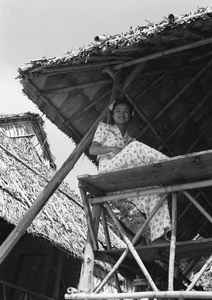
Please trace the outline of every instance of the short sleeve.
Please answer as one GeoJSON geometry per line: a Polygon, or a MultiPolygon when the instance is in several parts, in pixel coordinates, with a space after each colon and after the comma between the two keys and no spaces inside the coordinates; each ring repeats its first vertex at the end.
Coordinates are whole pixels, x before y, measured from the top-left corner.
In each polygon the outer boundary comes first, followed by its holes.
{"type": "Polygon", "coordinates": [[[100,122],[94,135],[93,141],[100,143],[102,145],[105,140],[107,136],[107,124],[106,124],[102,122],[100,122]]]}

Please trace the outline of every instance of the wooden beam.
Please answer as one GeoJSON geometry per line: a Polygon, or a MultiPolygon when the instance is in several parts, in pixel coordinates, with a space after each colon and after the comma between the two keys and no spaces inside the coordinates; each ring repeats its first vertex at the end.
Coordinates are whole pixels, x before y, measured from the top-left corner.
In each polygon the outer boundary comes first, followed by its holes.
{"type": "MultiPolygon", "coordinates": [[[[187,115],[178,125],[179,126],[177,126],[173,129],[171,133],[166,139],[166,141],[169,141],[172,137],[173,136],[178,132],[181,127],[185,125],[185,124],[189,119],[190,118],[195,115],[195,114],[200,108],[208,99],[212,94],[212,89],[209,90],[209,91],[203,98],[187,115]]],[[[160,145],[159,150],[161,150],[162,146],[161,147],[160,145]]]]}
{"type": "Polygon", "coordinates": [[[124,94],[128,88],[131,83],[135,78],[144,68],[146,64],[146,62],[143,63],[139,64],[133,69],[133,70],[127,77],[125,80],[125,81],[122,85],[122,93],[124,94]]]}
{"type": "Polygon", "coordinates": [[[95,197],[90,199],[90,203],[94,204],[101,203],[109,201],[113,201],[126,199],[130,197],[134,197],[143,196],[151,194],[163,194],[169,192],[181,191],[186,190],[200,188],[212,186],[212,179],[208,179],[210,180],[204,180],[196,182],[191,183],[179,184],[162,187],[149,188],[145,188],[141,190],[138,189],[134,191],[128,192],[123,192],[119,194],[114,195],[106,196],[95,197]]]}
{"type": "Polygon", "coordinates": [[[124,63],[118,64],[112,68],[115,70],[118,70],[124,68],[144,62],[152,60],[159,58],[168,56],[173,54],[191,49],[196,48],[207,45],[212,43],[212,39],[210,36],[210,38],[203,40],[198,41],[188,44],[165,50],[154,53],[153,54],[138,58],[139,59],[131,60],[129,61],[124,63]]]}
{"type": "Polygon", "coordinates": [[[48,200],[57,189],[67,175],[73,168],[75,164],[78,160],[82,154],[87,148],[91,141],[96,128],[108,110],[109,102],[108,104],[97,119],[95,121],[81,141],[74,150],[58,171],[57,171],[53,177],[23,217],[14,229],[6,239],[0,246],[0,264],[2,263],[19,240],[23,234],[30,225],[39,212],[48,200]]]}
{"type": "Polygon", "coordinates": [[[171,155],[175,155],[175,154],[171,149],[167,143],[165,142],[157,131],[152,124],[141,110],[135,103],[132,98],[129,94],[130,93],[126,93],[125,95],[129,102],[132,104],[139,115],[145,122],[149,127],[153,133],[154,133],[156,137],[164,146],[169,152],[171,155]]]}
{"type": "Polygon", "coordinates": [[[100,80],[100,81],[84,83],[67,87],[59,88],[55,88],[43,90],[40,92],[45,96],[49,94],[56,92],[54,91],[61,93],[83,89],[99,86],[99,85],[101,86],[113,83],[111,79],[107,79],[105,80],[100,80]]]}
{"type": "Polygon", "coordinates": [[[39,73],[51,75],[55,75],[60,74],[73,72],[78,71],[89,71],[93,69],[99,68],[110,65],[115,65],[120,63],[120,60],[116,60],[112,61],[107,61],[99,63],[100,62],[96,63],[75,63],[69,66],[55,67],[45,67],[41,66],[29,71],[29,74],[32,76],[35,72],[35,76],[37,76],[36,73],[39,73]]]}
{"type": "Polygon", "coordinates": [[[147,88],[143,89],[140,93],[135,96],[134,101],[135,103],[139,98],[140,100],[140,97],[146,93],[151,89],[163,79],[167,74],[166,72],[161,75],[155,80],[149,84],[147,88]]]}
{"type": "MultiPolygon", "coordinates": [[[[212,60],[210,60],[205,66],[198,71],[194,77],[189,80],[173,98],[169,100],[165,106],[153,117],[151,121],[153,122],[157,120],[159,117],[163,115],[164,111],[166,111],[184,92],[200,77],[212,64],[212,60]]],[[[145,126],[141,132],[141,136],[149,129],[148,126],[145,126]]],[[[211,39],[212,41],[212,38],[211,39]]]]}
{"type": "Polygon", "coordinates": [[[148,291],[146,292],[140,292],[118,293],[107,293],[95,294],[93,293],[89,294],[85,293],[75,294],[65,294],[65,299],[68,300],[74,299],[82,300],[86,299],[87,300],[98,300],[119,299],[156,299],[162,299],[162,298],[166,299],[170,299],[174,298],[179,299],[185,299],[189,298],[194,299],[212,299],[212,292],[210,291],[148,291]]]}
{"type": "MultiPolygon", "coordinates": [[[[41,98],[49,107],[61,121],[62,121],[65,125],[67,121],[64,117],[58,110],[51,102],[47,97],[42,94],[42,93],[34,83],[28,78],[27,82],[35,93],[36,93],[37,97],[41,98]]],[[[66,125],[66,126],[71,132],[71,133],[73,132],[76,137],[80,140],[81,140],[81,136],[80,135],[76,130],[76,129],[69,124],[66,125]]]]}
{"type": "Polygon", "coordinates": [[[206,125],[201,127],[201,131],[199,132],[198,133],[198,134],[195,140],[192,144],[191,143],[189,147],[186,151],[186,153],[190,153],[195,146],[201,139],[203,137],[204,137],[206,132],[211,128],[212,124],[211,122],[208,122],[206,125]]]}

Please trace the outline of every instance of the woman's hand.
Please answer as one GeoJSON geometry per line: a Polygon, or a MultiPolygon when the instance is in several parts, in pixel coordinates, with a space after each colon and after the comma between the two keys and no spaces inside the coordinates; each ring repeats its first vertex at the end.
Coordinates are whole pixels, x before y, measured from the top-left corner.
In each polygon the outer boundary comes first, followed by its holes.
{"type": "Polygon", "coordinates": [[[110,147],[111,149],[111,153],[112,151],[115,155],[122,151],[122,149],[117,147],[110,147]]]}
{"type": "Polygon", "coordinates": [[[89,149],[89,153],[92,155],[99,155],[106,154],[112,152],[116,155],[117,154],[123,149],[117,147],[103,146],[99,143],[94,141],[91,145],[89,149]]]}

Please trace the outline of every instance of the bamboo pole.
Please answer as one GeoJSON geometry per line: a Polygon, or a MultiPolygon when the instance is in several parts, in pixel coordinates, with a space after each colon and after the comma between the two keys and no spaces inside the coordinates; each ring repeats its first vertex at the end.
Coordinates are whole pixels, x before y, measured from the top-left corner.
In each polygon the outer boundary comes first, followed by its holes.
{"type": "Polygon", "coordinates": [[[81,292],[91,292],[93,287],[93,279],[94,259],[94,250],[98,250],[98,244],[97,240],[99,224],[100,217],[102,208],[101,204],[94,205],[91,214],[91,210],[89,204],[87,195],[85,191],[80,187],[80,191],[84,206],[88,228],[87,239],[84,252],[84,256],[82,265],[81,270],[80,278],[78,287],[78,291],[81,292]]]}
{"type": "Polygon", "coordinates": [[[125,93],[131,83],[134,79],[134,78],[138,76],[138,75],[144,68],[146,64],[146,62],[140,64],[138,64],[127,77],[125,80],[125,81],[122,86],[122,92],[125,93]]]}
{"type": "Polygon", "coordinates": [[[103,118],[107,111],[109,103],[108,104],[97,119],[95,121],[86,134],[82,139],[68,158],[63,164],[46,186],[32,205],[10,234],[0,246],[0,264],[1,264],[16,244],[42,208],[48,200],[57,189],[61,183],[67,175],[73,168],[75,164],[82,154],[86,149],[90,143],[93,137],[93,134],[99,122],[103,118]]]}
{"type": "Polygon", "coordinates": [[[121,234],[123,239],[129,250],[133,256],[136,261],[138,265],[142,271],[148,282],[150,286],[154,291],[158,291],[158,290],[149,273],[139,256],[136,250],[133,245],[128,238],[121,226],[118,220],[110,207],[108,203],[105,203],[105,206],[111,218],[115,224],[120,233],[121,234]]]}
{"type": "Polygon", "coordinates": [[[52,93],[56,91],[60,93],[63,93],[76,90],[82,89],[89,88],[97,86],[101,86],[113,83],[111,79],[105,79],[107,80],[102,80],[94,82],[90,82],[77,85],[70,86],[61,88],[54,88],[46,90],[44,90],[41,92],[44,96],[52,93]]]}
{"type": "Polygon", "coordinates": [[[82,189],[80,183],[79,184],[79,188],[81,196],[82,201],[84,206],[84,209],[86,217],[87,225],[89,232],[89,233],[94,250],[97,250],[97,242],[95,236],[94,226],[92,216],[91,209],[88,202],[88,198],[85,191],[82,189]]]}
{"type": "Polygon", "coordinates": [[[185,191],[183,192],[186,196],[197,208],[212,224],[212,218],[202,206],[187,192],[185,191]]]}
{"type": "MultiPolygon", "coordinates": [[[[132,240],[132,244],[134,245],[139,238],[141,234],[146,227],[157,211],[162,204],[165,200],[167,196],[167,194],[165,194],[160,200],[151,212],[149,216],[144,222],[141,227],[136,234],[132,240]]],[[[130,249],[126,248],[111,270],[106,276],[99,286],[93,291],[96,293],[97,293],[101,290],[112,275],[118,268],[127,255],[130,249]]]]}
{"type": "Polygon", "coordinates": [[[153,188],[140,190],[139,189],[135,190],[137,191],[125,192],[115,195],[111,195],[98,197],[91,198],[90,201],[91,204],[102,203],[109,201],[123,200],[124,199],[131,197],[137,197],[152,194],[162,194],[170,192],[170,193],[178,191],[182,191],[186,190],[199,188],[204,187],[212,186],[212,179],[207,179],[209,180],[205,180],[191,183],[179,184],[170,186],[153,188]]]}
{"type": "MultiPolygon", "coordinates": [[[[209,61],[209,62],[204,65],[204,67],[199,70],[183,87],[179,90],[177,94],[175,94],[173,98],[169,100],[165,106],[160,110],[158,112],[155,116],[154,115],[151,121],[153,121],[152,122],[156,120],[160,117],[161,117],[164,112],[172,105],[176,102],[179,97],[181,97],[184,92],[189,89],[192,84],[210,67],[212,63],[212,60],[209,61]]],[[[146,126],[141,130],[140,134],[141,136],[148,130],[148,126],[146,126]]]]}
{"type": "Polygon", "coordinates": [[[191,283],[187,288],[186,291],[190,291],[196,284],[197,282],[204,272],[212,262],[212,255],[211,255],[203,266],[200,270],[195,276],[195,277],[191,283]]]}
{"type": "Polygon", "coordinates": [[[80,140],[81,140],[81,136],[79,134],[71,124],[67,124],[67,120],[64,117],[58,110],[55,106],[47,97],[43,95],[41,90],[39,90],[37,86],[28,78],[27,77],[27,81],[30,86],[35,93],[36,93],[37,97],[41,98],[48,106],[51,110],[51,111],[55,113],[55,114],[76,137],[80,140]]]}
{"type": "Polygon", "coordinates": [[[176,53],[199,47],[207,45],[212,43],[212,39],[211,37],[209,38],[195,42],[185,45],[180,46],[162,51],[136,59],[123,63],[121,63],[113,67],[114,70],[118,70],[127,67],[144,62],[145,62],[170,55],[176,53]]]}
{"type": "Polygon", "coordinates": [[[197,258],[192,259],[186,267],[182,272],[183,275],[186,276],[189,274],[196,264],[200,261],[201,257],[197,257],[197,258]]]}
{"type": "Polygon", "coordinates": [[[138,292],[122,293],[110,294],[112,293],[96,294],[89,294],[85,293],[75,294],[65,294],[65,299],[68,300],[74,299],[89,300],[99,300],[118,299],[133,299],[154,298],[158,299],[165,298],[163,299],[176,298],[180,298],[185,299],[189,298],[194,299],[212,299],[212,292],[210,291],[202,292],[204,291],[150,291],[148,292],[138,292]]]}
{"type": "Polygon", "coordinates": [[[176,237],[177,219],[177,197],[176,193],[172,193],[172,219],[171,234],[170,251],[169,258],[169,262],[168,281],[168,289],[169,291],[173,291],[174,287],[174,269],[175,259],[176,241],[176,237]]]}
{"type": "Polygon", "coordinates": [[[151,130],[155,135],[156,137],[163,145],[169,152],[169,153],[173,155],[175,154],[171,149],[169,146],[160,135],[153,125],[152,124],[148,119],[147,117],[139,107],[138,104],[137,106],[128,92],[125,95],[128,100],[133,106],[139,115],[145,122],[151,130]]]}

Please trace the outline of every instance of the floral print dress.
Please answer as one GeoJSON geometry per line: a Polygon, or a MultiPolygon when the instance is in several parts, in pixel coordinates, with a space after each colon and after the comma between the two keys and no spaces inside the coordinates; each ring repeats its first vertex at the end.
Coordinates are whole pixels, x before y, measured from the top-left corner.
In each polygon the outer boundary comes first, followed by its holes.
{"type": "MultiPolygon", "coordinates": [[[[100,143],[103,146],[118,147],[124,150],[115,155],[113,152],[97,156],[99,166],[98,173],[104,173],[131,168],[154,163],[168,158],[167,156],[152,148],[142,143],[137,141],[126,132],[124,136],[122,136],[121,132],[117,126],[100,122],[94,136],[93,141],[100,143]]],[[[160,237],[165,233],[166,234],[171,228],[170,216],[167,201],[165,201],[149,223],[150,231],[150,238],[151,242],[160,237]]],[[[134,203],[134,205],[148,217],[150,213],[161,198],[162,195],[154,194],[151,195],[135,197],[128,199],[134,203]]]]}

